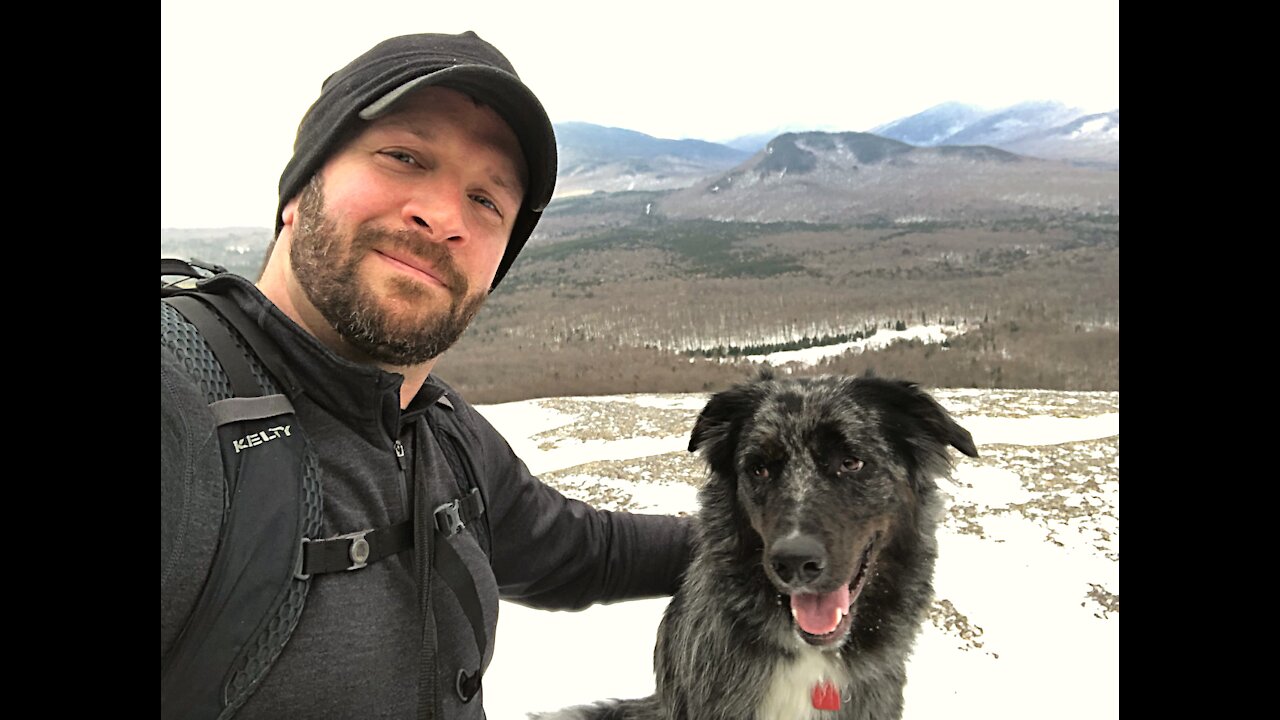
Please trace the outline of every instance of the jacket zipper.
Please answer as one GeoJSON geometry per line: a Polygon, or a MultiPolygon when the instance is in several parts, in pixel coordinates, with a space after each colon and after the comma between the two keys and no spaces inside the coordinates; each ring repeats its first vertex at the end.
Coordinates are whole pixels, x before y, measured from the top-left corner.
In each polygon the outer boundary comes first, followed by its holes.
{"type": "Polygon", "coordinates": [[[406,452],[401,440],[397,439],[394,442],[394,450],[397,460],[399,471],[400,482],[399,489],[401,494],[402,506],[407,517],[412,517],[413,513],[413,509],[410,503],[410,499],[412,496],[412,489],[409,484],[409,474],[406,465],[406,452]]]}

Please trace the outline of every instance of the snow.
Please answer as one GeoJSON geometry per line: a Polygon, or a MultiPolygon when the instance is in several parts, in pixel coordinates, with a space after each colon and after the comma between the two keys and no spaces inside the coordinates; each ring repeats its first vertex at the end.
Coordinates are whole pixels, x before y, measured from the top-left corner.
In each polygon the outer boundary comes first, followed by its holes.
{"type": "Polygon", "coordinates": [[[1104,116],[1084,123],[1076,130],[1068,136],[1073,139],[1083,136],[1093,135],[1106,130],[1111,123],[1111,118],[1104,116]]]}
{"type": "Polygon", "coordinates": [[[535,446],[520,455],[533,474],[539,474],[594,461],[631,459],[684,450],[688,443],[687,436],[682,435],[660,438],[631,438],[612,441],[593,440],[560,442],[553,448],[545,449],[535,446]]]}
{"type": "Polygon", "coordinates": [[[685,394],[683,395],[659,396],[635,396],[632,400],[637,406],[671,409],[680,409],[700,411],[705,405],[710,395],[685,394]]]}
{"type": "Polygon", "coordinates": [[[1119,412],[1084,418],[1068,418],[1038,415],[1022,418],[990,417],[957,417],[958,422],[969,431],[979,446],[996,443],[1023,445],[1053,445],[1068,442],[1104,438],[1119,434],[1119,412]]]}
{"type": "Polygon", "coordinates": [[[812,367],[825,358],[836,357],[852,352],[859,353],[869,349],[879,349],[898,341],[919,340],[927,344],[937,344],[964,331],[956,326],[922,325],[909,327],[901,331],[881,329],[870,337],[855,341],[766,354],[745,356],[747,360],[774,365],[781,365],[792,362],[812,367]]]}
{"type": "Polygon", "coordinates": [[[1016,472],[1001,468],[970,467],[966,466],[956,469],[951,480],[940,481],[944,490],[949,489],[954,493],[955,488],[966,485],[977,488],[981,488],[984,501],[989,505],[1007,505],[1020,502],[1026,502],[1030,497],[1030,493],[1023,488],[1021,479],[1016,472]]]}
{"type": "MultiPolygon", "coordinates": [[[[696,488],[686,483],[657,483],[642,477],[642,482],[631,482],[614,479],[605,479],[587,475],[570,475],[557,478],[557,485],[568,485],[591,486],[609,489],[632,498],[633,507],[627,509],[637,512],[661,514],[675,514],[692,511],[697,507],[696,488]]],[[[600,502],[594,506],[606,510],[620,509],[608,502],[600,502]]]]}
{"type": "MultiPolygon", "coordinates": [[[[907,671],[905,720],[951,717],[993,720],[1119,718],[1118,447],[1111,456],[1089,444],[1075,451],[1083,466],[999,464],[959,458],[953,478],[938,483],[952,507],[973,508],[981,524],[981,535],[951,521],[940,526],[935,595],[954,611],[945,622],[925,622],[907,671]],[[1098,492],[1044,490],[1041,483],[1062,475],[1091,479],[1098,492]],[[1019,511],[1039,498],[1066,496],[1061,515],[1019,511]],[[1109,609],[1089,595],[1093,587],[1111,595],[1115,603],[1109,609]]],[[[653,692],[652,660],[654,640],[667,598],[598,606],[576,613],[538,611],[502,601],[495,657],[484,679],[486,712],[491,720],[522,720],[529,711],[547,710],[614,697],[639,697],[653,692]]],[[[976,412],[956,417],[980,446],[1000,445],[1018,461],[1031,462],[1062,451],[1063,443],[1119,442],[1118,393],[1081,394],[1028,391],[1025,402],[1044,400],[1041,411],[1022,417],[999,417],[976,412]],[[1054,417],[1048,409],[1053,401],[1068,407],[1084,396],[1117,410],[1084,417],[1054,417]]],[[[499,429],[536,474],[569,469],[586,463],[684,451],[687,436],[623,437],[613,440],[578,440],[557,434],[554,443],[539,434],[569,425],[581,416],[549,409],[536,400],[477,408],[499,429]]],[[[557,477],[557,484],[603,485],[626,493],[646,512],[674,513],[696,511],[697,501],[692,485],[636,474],[634,482],[570,472],[557,477]]],[[[573,398],[620,414],[632,407],[688,412],[702,408],[707,394],[573,398]]],[[[985,391],[943,390],[939,396],[971,399],[985,391]]]]}

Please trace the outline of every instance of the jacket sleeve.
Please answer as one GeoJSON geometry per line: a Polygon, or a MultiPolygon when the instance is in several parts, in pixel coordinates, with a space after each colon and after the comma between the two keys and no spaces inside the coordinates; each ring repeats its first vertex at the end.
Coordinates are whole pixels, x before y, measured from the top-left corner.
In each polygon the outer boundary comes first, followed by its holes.
{"type": "Polygon", "coordinates": [[[488,494],[486,498],[492,537],[492,566],[503,598],[541,609],[581,610],[595,603],[673,595],[689,562],[692,531],[691,518],[596,510],[584,502],[569,498],[534,477],[499,433],[474,410],[469,413],[481,440],[488,494]]]}

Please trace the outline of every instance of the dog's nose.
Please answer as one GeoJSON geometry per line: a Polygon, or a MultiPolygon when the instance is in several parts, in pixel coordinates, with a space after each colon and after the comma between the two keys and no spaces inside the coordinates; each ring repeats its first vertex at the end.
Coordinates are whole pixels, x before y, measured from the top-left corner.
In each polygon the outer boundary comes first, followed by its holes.
{"type": "Polygon", "coordinates": [[[769,558],[772,569],[783,582],[790,585],[801,586],[814,582],[822,575],[827,564],[827,556],[823,545],[810,536],[803,535],[787,536],[774,543],[770,551],[769,558]]]}

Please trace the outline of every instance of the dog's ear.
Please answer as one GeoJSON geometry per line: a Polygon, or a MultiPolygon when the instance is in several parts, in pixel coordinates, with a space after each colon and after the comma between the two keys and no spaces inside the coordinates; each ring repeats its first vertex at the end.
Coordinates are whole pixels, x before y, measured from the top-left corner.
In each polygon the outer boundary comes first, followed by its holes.
{"type": "Polygon", "coordinates": [[[758,384],[744,384],[713,395],[698,417],[691,434],[688,449],[691,453],[704,448],[706,459],[713,470],[732,472],[737,437],[744,421],[752,415],[764,395],[758,384]]]}
{"type": "Polygon", "coordinates": [[[912,472],[921,481],[946,474],[951,466],[951,459],[946,450],[946,446],[952,446],[967,456],[978,458],[978,451],[970,433],[958,424],[946,409],[916,383],[882,378],[861,378],[853,382],[852,393],[860,402],[869,402],[881,411],[892,443],[899,447],[912,462],[912,472]]]}
{"type": "Polygon", "coordinates": [[[759,401],[760,394],[752,385],[740,385],[730,389],[714,394],[701,412],[695,423],[690,439],[688,450],[693,453],[708,443],[724,440],[734,422],[748,416],[753,412],[759,401]]]}
{"type": "Polygon", "coordinates": [[[949,441],[951,445],[964,454],[973,458],[978,458],[979,454],[970,432],[955,422],[948,413],[947,418],[949,426],[949,441]]]}
{"type": "Polygon", "coordinates": [[[914,395],[916,416],[921,419],[925,428],[937,441],[951,445],[968,457],[977,458],[979,454],[970,432],[958,424],[946,409],[931,395],[913,383],[907,383],[914,395]]]}

